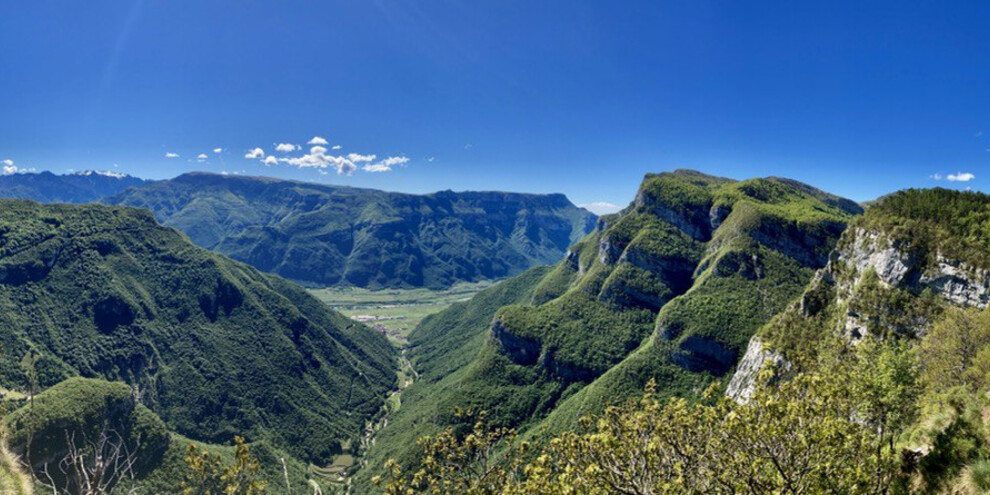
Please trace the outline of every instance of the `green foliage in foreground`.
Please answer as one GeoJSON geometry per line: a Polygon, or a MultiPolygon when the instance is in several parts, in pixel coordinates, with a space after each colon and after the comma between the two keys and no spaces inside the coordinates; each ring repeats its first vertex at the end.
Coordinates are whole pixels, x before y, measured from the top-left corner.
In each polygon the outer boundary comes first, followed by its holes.
{"type": "Polygon", "coordinates": [[[29,201],[0,200],[0,346],[0,382],[8,388],[33,391],[77,375],[128,382],[144,402],[176,432],[207,442],[227,443],[238,433],[253,441],[266,440],[302,459],[322,462],[339,452],[341,441],[359,436],[365,420],[377,412],[395,381],[394,350],[383,336],[332,311],[297,286],[195,246],[175,230],[159,226],[147,211],[98,205],[40,205],[29,201]],[[22,357],[32,356],[32,366],[22,366],[22,357]]]}
{"type": "MultiPolygon", "coordinates": [[[[105,440],[108,444],[104,452],[120,446],[121,451],[137,460],[132,469],[135,474],[147,472],[157,461],[168,446],[169,436],[166,426],[157,415],[133,400],[130,389],[123,382],[112,383],[94,379],[71,378],[39,394],[27,403],[4,418],[4,427],[11,450],[20,456],[42,482],[60,487],[67,486],[74,490],[81,490],[78,476],[67,480],[61,463],[71,447],[81,449],[105,440]]],[[[108,472],[103,476],[109,479],[118,473],[108,472]]]]}
{"type": "Polygon", "coordinates": [[[80,477],[68,460],[71,446],[80,455],[81,465],[95,471],[101,461],[111,466],[102,475],[90,477],[87,481],[101,480],[108,492],[143,494],[180,493],[184,482],[190,493],[228,493],[214,488],[238,485],[241,489],[229,493],[249,493],[246,488],[267,485],[266,493],[307,493],[310,485],[305,464],[263,442],[245,444],[236,437],[234,446],[211,445],[193,441],[169,431],[162,420],[144,406],[135,402],[131,389],[123,383],[81,378],[71,378],[44,391],[3,418],[3,427],[11,450],[35,478],[41,492],[80,493],[80,477]]]}
{"type": "Polygon", "coordinates": [[[394,462],[389,464],[387,475],[379,480],[385,493],[485,494],[754,493],[888,493],[904,480],[900,455],[894,441],[914,417],[917,394],[915,359],[903,344],[865,343],[840,357],[822,361],[816,370],[799,372],[776,384],[761,388],[747,404],[708,394],[702,402],[692,402],[679,398],[659,402],[654,395],[655,384],[651,381],[642,399],[607,408],[602,414],[582,419],[583,431],[556,436],[543,448],[530,453],[528,444],[517,445],[502,462],[493,462],[490,454],[501,443],[512,442],[513,432],[488,428],[481,420],[463,434],[451,429],[421,440],[423,459],[411,472],[394,462]]]}

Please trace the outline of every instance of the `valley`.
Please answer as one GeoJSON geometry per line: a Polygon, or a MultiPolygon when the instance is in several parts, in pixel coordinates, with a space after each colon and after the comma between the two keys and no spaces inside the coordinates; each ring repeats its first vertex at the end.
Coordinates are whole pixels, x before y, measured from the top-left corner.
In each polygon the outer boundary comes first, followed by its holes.
{"type": "Polygon", "coordinates": [[[495,283],[491,281],[474,282],[460,282],[449,288],[439,289],[414,288],[410,289],[386,289],[372,290],[354,287],[331,287],[316,289],[309,289],[309,292],[332,309],[384,333],[392,343],[401,348],[408,344],[408,334],[427,316],[440,312],[454,303],[470,300],[474,295],[495,283]]]}
{"type": "Polygon", "coordinates": [[[492,286],[495,282],[485,281],[474,283],[461,282],[447,289],[386,289],[374,290],[352,287],[331,287],[316,289],[308,289],[311,294],[332,309],[385,335],[398,351],[397,388],[390,392],[379,413],[367,422],[359,442],[348,441],[342,445],[342,453],[334,457],[331,464],[325,467],[311,466],[309,471],[334,486],[346,491],[350,485],[350,477],[358,469],[367,465],[367,460],[361,455],[374,445],[377,433],[388,424],[390,418],[402,407],[402,393],[418,379],[418,374],[407,357],[408,336],[425,318],[445,310],[453,304],[467,301],[486,288],[492,286]]]}

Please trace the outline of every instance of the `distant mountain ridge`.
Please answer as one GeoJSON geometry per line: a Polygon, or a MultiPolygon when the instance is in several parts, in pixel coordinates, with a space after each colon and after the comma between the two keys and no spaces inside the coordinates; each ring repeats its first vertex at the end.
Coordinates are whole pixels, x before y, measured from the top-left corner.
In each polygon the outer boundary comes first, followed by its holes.
{"type": "Polygon", "coordinates": [[[87,170],[68,174],[57,175],[47,171],[36,173],[20,173],[0,176],[0,197],[27,199],[43,202],[83,203],[92,202],[104,197],[116,194],[130,186],[143,184],[146,180],[116,172],[87,170]]]}
{"type": "Polygon", "coordinates": [[[532,266],[556,262],[572,244],[592,229],[596,216],[574,205],[562,194],[529,194],[498,192],[441,192],[419,195],[302,182],[272,178],[190,173],[169,180],[149,182],[104,199],[107,203],[149,208],[162,223],[183,230],[193,242],[265,270],[305,283],[324,285],[339,284],[373,288],[396,287],[446,287],[456,282],[498,278],[514,275],[532,266]]]}

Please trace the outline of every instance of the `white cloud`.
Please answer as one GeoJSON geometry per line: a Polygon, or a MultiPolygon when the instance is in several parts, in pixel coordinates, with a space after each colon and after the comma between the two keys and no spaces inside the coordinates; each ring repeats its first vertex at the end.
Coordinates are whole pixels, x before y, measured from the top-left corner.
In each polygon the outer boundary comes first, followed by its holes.
{"type": "Polygon", "coordinates": [[[222,152],[223,150],[224,149],[219,147],[217,148],[212,149],[213,153],[218,154],[222,152]]]}
{"type": "Polygon", "coordinates": [[[244,157],[250,159],[262,159],[265,155],[264,151],[260,148],[256,147],[245,154],[244,157]]]}
{"type": "Polygon", "coordinates": [[[171,152],[166,152],[165,155],[166,158],[178,158],[181,156],[177,153],[171,152]]]}
{"type": "Polygon", "coordinates": [[[204,153],[200,153],[197,157],[198,160],[204,160],[208,158],[208,156],[204,153]]]}
{"type": "Polygon", "coordinates": [[[339,174],[351,174],[357,167],[354,162],[346,157],[330,155],[326,154],[327,150],[324,146],[312,146],[309,153],[299,157],[278,159],[279,162],[302,168],[315,168],[320,169],[335,168],[339,174]]]}
{"type": "Polygon", "coordinates": [[[315,136],[306,144],[311,145],[327,145],[330,143],[324,138],[319,136],[315,136]]]}
{"type": "Polygon", "coordinates": [[[341,145],[337,144],[330,149],[335,150],[339,150],[343,147],[341,145]]]}
{"type": "Polygon", "coordinates": [[[613,213],[619,211],[621,208],[617,205],[613,203],[605,201],[594,201],[592,202],[578,205],[578,206],[586,209],[598,215],[613,213]]]}
{"type": "Polygon", "coordinates": [[[13,160],[9,159],[5,159],[2,163],[6,166],[13,166],[14,164],[13,160]]]}
{"type": "Polygon", "coordinates": [[[262,163],[267,166],[277,165],[278,161],[274,156],[267,156],[263,161],[262,163]]]}
{"type": "Polygon", "coordinates": [[[429,162],[431,163],[435,161],[436,159],[436,158],[432,156],[428,158],[427,157],[427,162],[429,162]]]}
{"type": "Polygon", "coordinates": [[[950,181],[955,181],[966,182],[971,180],[975,178],[974,174],[967,172],[958,172],[954,174],[949,174],[945,177],[950,181]]]}
{"type": "Polygon", "coordinates": [[[943,178],[942,174],[938,173],[934,173],[929,177],[937,181],[941,180],[943,178]]]}
{"type": "Polygon", "coordinates": [[[356,163],[370,162],[375,160],[376,155],[372,154],[367,155],[363,155],[356,153],[351,153],[347,155],[348,159],[356,163]]]}
{"type": "Polygon", "coordinates": [[[366,172],[387,172],[391,171],[393,166],[402,165],[410,161],[410,159],[401,155],[400,157],[388,157],[381,161],[373,164],[367,164],[362,167],[366,172]]]}
{"type": "Polygon", "coordinates": [[[293,144],[287,143],[279,143],[275,146],[275,150],[284,153],[288,153],[302,149],[301,146],[293,144]]]}

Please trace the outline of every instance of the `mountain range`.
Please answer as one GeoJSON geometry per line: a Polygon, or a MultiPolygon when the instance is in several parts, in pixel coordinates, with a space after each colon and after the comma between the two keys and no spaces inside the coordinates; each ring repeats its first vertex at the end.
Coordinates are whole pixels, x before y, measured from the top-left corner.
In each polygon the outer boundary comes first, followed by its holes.
{"type": "Polygon", "coordinates": [[[537,195],[494,192],[440,192],[423,196],[265,178],[194,173],[129,189],[104,200],[109,203],[149,208],[163,224],[181,229],[197,244],[293,280],[320,285],[340,284],[371,288],[394,287],[447,287],[455,282],[499,278],[516,274],[531,266],[555,262],[569,246],[592,227],[595,216],[571,204],[564,195],[537,195]]]}
{"type": "Polygon", "coordinates": [[[655,492],[692,492],[692,487],[803,486],[807,491],[977,493],[990,488],[990,403],[985,395],[990,376],[990,195],[940,189],[898,191],[863,206],[791,179],[772,177],[738,180],[681,170],[647,175],[626,209],[595,219],[559,196],[443,192],[421,197],[268,179],[195,174],[134,186],[104,200],[143,206],[46,204],[0,199],[0,382],[14,398],[20,390],[37,401],[6,416],[8,443],[38,473],[63,452],[62,431],[90,432],[103,417],[142,452],[138,493],[172,491],[183,468],[181,445],[192,443],[231,456],[231,438],[245,434],[265,466],[262,477],[283,487],[315,482],[313,469],[345,450],[360,457],[358,472],[344,484],[355,493],[374,493],[373,476],[414,473],[405,489],[428,489],[432,471],[443,465],[445,484],[474,475],[482,454],[520,468],[512,478],[483,480],[490,492],[584,492],[590,485],[614,493],[599,476],[631,476],[655,492]],[[381,335],[328,309],[296,284],[224,255],[227,232],[241,232],[244,246],[261,246],[258,230],[271,231],[272,252],[296,253],[330,282],[375,287],[432,285],[512,274],[469,299],[423,319],[399,350],[381,335]],[[411,246],[423,247],[428,234],[437,259],[422,266],[462,266],[463,272],[410,271],[413,264],[381,261],[411,246]],[[485,273],[478,260],[505,252],[533,256],[485,273]],[[602,465],[626,454],[649,470],[603,474],[602,465]],[[478,447],[480,423],[465,422],[477,410],[498,434],[496,445],[478,447]],[[327,259],[337,259],[335,272],[316,261],[326,239],[348,237],[327,259]],[[360,279],[346,260],[378,258],[360,279]],[[479,256],[472,252],[479,232],[489,232],[479,256]],[[611,438],[602,430],[640,427],[611,438]],[[189,241],[212,238],[211,251],[189,241]],[[654,472],[682,473],[659,481],[654,472]],[[416,380],[398,395],[397,383],[416,380]]]}
{"type": "Polygon", "coordinates": [[[38,173],[23,173],[0,175],[0,197],[29,199],[41,202],[82,203],[97,201],[101,198],[115,194],[129,187],[142,184],[145,180],[124,174],[108,171],[96,171],[88,170],[62,175],[58,175],[45,171],[38,173]]]}
{"type": "Polygon", "coordinates": [[[444,288],[460,281],[492,280],[514,275],[532,266],[554,263],[572,243],[591,230],[596,216],[574,205],[564,195],[442,191],[424,196],[267,178],[203,173],[190,173],[164,181],[148,181],[109,172],[83,172],[59,176],[45,172],[0,176],[0,196],[48,202],[83,203],[97,201],[150,209],[161,223],[180,229],[195,243],[267,271],[310,285],[345,285],[369,288],[404,287],[444,288]]]}

